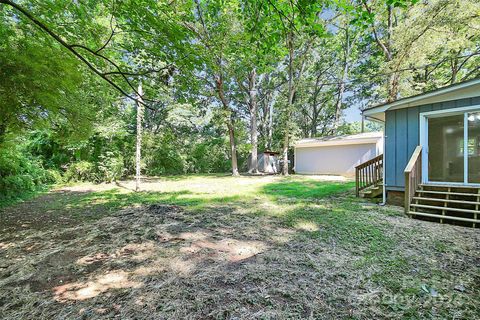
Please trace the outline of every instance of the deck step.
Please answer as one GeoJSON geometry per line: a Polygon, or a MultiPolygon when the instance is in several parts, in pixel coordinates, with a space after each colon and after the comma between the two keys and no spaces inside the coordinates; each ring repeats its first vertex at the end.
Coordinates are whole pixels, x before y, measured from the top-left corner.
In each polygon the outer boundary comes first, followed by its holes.
{"type": "Polygon", "coordinates": [[[373,198],[377,197],[383,193],[383,185],[381,185],[377,184],[369,187],[359,192],[360,196],[364,198],[373,198]]]}
{"type": "Polygon", "coordinates": [[[454,203],[464,204],[473,205],[480,205],[480,202],[467,201],[459,200],[454,200],[439,198],[433,198],[417,197],[413,197],[414,200],[433,201],[441,202],[454,203]]]}
{"type": "Polygon", "coordinates": [[[409,211],[409,214],[412,215],[422,216],[427,217],[443,219],[460,221],[467,222],[476,223],[480,223],[480,220],[476,219],[475,219],[460,217],[451,216],[438,214],[425,213],[423,212],[409,211]]]}
{"type": "Polygon", "coordinates": [[[422,208],[431,209],[442,211],[451,211],[467,213],[474,213],[472,214],[478,213],[476,214],[480,213],[480,211],[476,210],[465,209],[448,207],[438,206],[425,205],[417,204],[410,204],[410,207],[422,208]]]}
{"type": "Polygon", "coordinates": [[[461,185],[463,184],[454,185],[436,184],[419,184],[420,187],[430,187],[445,188],[449,188],[468,189],[479,189],[479,186],[461,185]]]}
{"type": "Polygon", "coordinates": [[[418,189],[417,192],[418,193],[428,193],[433,194],[454,195],[463,196],[476,197],[480,197],[480,194],[466,193],[458,192],[440,191],[422,190],[418,189]]]}

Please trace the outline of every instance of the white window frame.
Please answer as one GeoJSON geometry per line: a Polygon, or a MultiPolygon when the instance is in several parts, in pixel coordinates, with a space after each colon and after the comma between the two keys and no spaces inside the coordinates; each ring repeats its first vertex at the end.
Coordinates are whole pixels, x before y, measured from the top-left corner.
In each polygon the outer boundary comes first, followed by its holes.
{"type": "Polygon", "coordinates": [[[419,130],[420,138],[420,144],[422,147],[422,183],[429,184],[452,185],[463,185],[480,186],[478,183],[469,183],[468,180],[468,113],[477,111],[480,112],[480,105],[467,106],[469,107],[453,108],[419,113],[420,131],[419,130]],[[453,115],[458,115],[460,114],[464,114],[464,145],[463,149],[464,153],[464,182],[430,182],[428,179],[429,174],[428,173],[428,120],[430,118],[441,117],[453,115]]]}

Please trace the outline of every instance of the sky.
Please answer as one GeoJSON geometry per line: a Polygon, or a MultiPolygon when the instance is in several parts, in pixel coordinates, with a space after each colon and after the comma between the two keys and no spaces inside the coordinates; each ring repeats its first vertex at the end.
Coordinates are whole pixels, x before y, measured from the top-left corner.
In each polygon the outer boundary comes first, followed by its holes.
{"type": "Polygon", "coordinates": [[[361,121],[361,114],[359,109],[359,105],[355,104],[344,110],[345,120],[345,121],[349,123],[353,122],[357,122],[361,121]]]}

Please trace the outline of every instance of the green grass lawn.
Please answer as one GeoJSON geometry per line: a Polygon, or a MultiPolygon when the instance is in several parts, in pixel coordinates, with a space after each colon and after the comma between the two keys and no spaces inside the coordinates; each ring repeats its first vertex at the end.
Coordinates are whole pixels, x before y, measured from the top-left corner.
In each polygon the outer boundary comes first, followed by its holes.
{"type": "Polygon", "coordinates": [[[479,231],[474,229],[426,222],[405,217],[400,208],[379,206],[354,197],[354,183],[340,179],[303,176],[232,177],[221,175],[197,175],[146,179],[139,193],[133,192],[134,182],[127,181],[114,185],[98,185],[82,184],[64,187],[0,211],[0,313],[5,318],[131,318],[284,319],[297,318],[354,319],[377,318],[435,319],[442,318],[475,319],[480,313],[479,231]]]}

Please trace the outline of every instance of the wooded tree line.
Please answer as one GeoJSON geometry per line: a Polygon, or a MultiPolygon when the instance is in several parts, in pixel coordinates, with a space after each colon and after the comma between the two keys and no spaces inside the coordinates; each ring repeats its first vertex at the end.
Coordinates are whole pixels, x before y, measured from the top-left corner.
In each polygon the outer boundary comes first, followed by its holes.
{"type": "Polygon", "coordinates": [[[246,171],[248,154],[254,160],[259,150],[280,151],[285,164],[293,141],[299,138],[357,132],[360,125],[344,123],[344,110],[352,105],[361,108],[480,76],[480,4],[475,0],[333,0],[183,0],[177,1],[131,0],[75,1],[0,0],[0,190],[11,195],[47,182],[61,179],[107,181],[135,173],[135,142],[138,129],[142,129],[142,173],[149,175],[206,172],[246,171]],[[142,128],[137,128],[136,109],[139,105],[144,109],[142,128]]]}

